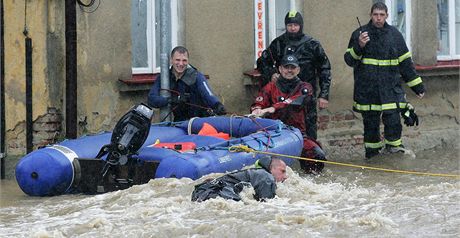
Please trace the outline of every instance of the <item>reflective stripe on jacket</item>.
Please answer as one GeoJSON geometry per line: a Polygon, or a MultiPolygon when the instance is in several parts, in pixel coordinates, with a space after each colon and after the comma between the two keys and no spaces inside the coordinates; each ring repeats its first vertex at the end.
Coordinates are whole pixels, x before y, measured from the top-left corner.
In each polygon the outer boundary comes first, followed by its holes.
{"type": "Polygon", "coordinates": [[[370,38],[370,40],[363,49],[359,46],[358,39],[360,33],[360,29],[355,30],[352,34],[346,51],[344,57],[346,63],[354,69],[354,103],[353,108],[357,111],[380,111],[404,108],[406,104],[405,93],[401,84],[401,77],[416,94],[424,93],[424,88],[421,77],[417,75],[411,56],[402,35],[396,28],[385,23],[384,28],[376,28],[370,21],[367,25],[363,26],[361,31],[367,31],[370,38]]]}

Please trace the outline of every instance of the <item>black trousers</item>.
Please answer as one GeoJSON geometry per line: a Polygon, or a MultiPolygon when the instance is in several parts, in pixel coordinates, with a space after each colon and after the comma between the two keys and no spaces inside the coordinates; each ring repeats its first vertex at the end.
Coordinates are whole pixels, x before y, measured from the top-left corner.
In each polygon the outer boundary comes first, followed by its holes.
{"type": "Polygon", "coordinates": [[[305,132],[308,137],[316,140],[317,138],[317,99],[314,95],[311,99],[306,102],[307,104],[307,108],[305,116],[305,120],[306,130],[305,132]]]}
{"type": "Polygon", "coordinates": [[[388,110],[390,111],[376,112],[377,111],[363,112],[361,113],[363,118],[364,130],[364,140],[366,153],[371,153],[383,147],[383,143],[381,142],[380,127],[380,122],[382,121],[384,125],[384,132],[385,144],[391,146],[401,146],[401,138],[402,128],[400,116],[400,112],[397,110],[388,110]]]}

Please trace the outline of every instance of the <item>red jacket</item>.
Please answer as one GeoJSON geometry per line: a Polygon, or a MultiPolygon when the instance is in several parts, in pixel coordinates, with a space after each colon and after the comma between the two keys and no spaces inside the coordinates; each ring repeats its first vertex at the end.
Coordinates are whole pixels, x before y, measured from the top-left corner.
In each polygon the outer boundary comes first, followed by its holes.
{"type": "Polygon", "coordinates": [[[299,129],[304,133],[306,129],[305,120],[305,115],[307,110],[305,101],[310,99],[314,93],[311,84],[298,80],[298,83],[293,87],[289,88],[287,93],[282,92],[276,82],[270,82],[267,84],[259,91],[258,96],[255,101],[251,106],[251,111],[257,108],[264,109],[270,107],[275,107],[275,112],[266,116],[267,118],[278,119],[288,125],[293,126],[299,129]]]}

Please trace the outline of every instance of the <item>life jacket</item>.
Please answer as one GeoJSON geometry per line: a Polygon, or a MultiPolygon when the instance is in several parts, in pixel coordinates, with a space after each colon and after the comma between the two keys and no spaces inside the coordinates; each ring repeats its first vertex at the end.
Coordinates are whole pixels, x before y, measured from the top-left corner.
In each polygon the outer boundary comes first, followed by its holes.
{"type": "Polygon", "coordinates": [[[213,126],[208,123],[204,122],[203,125],[202,129],[198,132],[198,136],[199,135],[211,136],[221,138],[227,140],[231,139],[230,138],[230,135],[226,133],[220,132],[217,131],[213,126]]]}

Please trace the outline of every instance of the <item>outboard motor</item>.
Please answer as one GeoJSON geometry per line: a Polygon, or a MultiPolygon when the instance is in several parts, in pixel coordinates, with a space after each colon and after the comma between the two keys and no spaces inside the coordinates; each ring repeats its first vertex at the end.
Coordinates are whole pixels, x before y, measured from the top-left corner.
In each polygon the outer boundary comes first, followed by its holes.
{"type": "Polygon", "coordinates": [[[111,166],[124,165],[128,162],[128,157],[138,153],[137,152],[141,147],[147,138],[149,133],[151,121],[153,114],[153,110],[144,104],[140,104],[134,107],[119,120],[113,131],[111,139],[111,143],[102,147],[96,158],[101,158],[103,155],[107,154],[106,164],[102,172],[104,178],[111,166]]]}
{"type": "Polygon", "coordinates": [[[149,134],[153,112],[151,108],[144,104],[140,104],[135,106],[122,117],[117,123],[113,131],[111,139],[111,143],[103,146],[96,157],[96,159],[78,158],[77,161],[80,172],[80,180],[77,189],[80,192],[92,194],[113,191],[127,188],[135,184],[140,184],[148,182],[154,176],[157,165],[151,164],[148,162],[141,162],[133,157],[145,142],[149,134]],[[104,155],[108,155],[105,160],[102,159],[104,155]]]}

